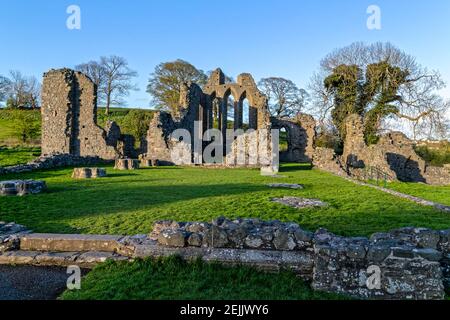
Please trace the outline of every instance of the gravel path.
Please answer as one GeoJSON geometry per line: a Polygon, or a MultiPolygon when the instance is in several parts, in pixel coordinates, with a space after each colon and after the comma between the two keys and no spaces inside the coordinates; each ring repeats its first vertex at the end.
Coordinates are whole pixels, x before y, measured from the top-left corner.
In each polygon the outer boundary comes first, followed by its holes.
{"type": "Polygon", "coordinates": [[[363,182],[354,179],[348,178],[344,178],[347,180],[359,185],[370,187],[389,194],[405,199],[409,200],[421,205],[434,207],[436,209],[445,212],[450,213],[450,206],[445,205],[435,202],[427,200],[417,197],[409,195],[396,191],[378,186],[363,182]]]}
{"type": "Polygon", "coordinates": [[[15,266],[0,266],[0,300],[54,300],[66,289],[66,282],[69,275],[66,274],[66,268],[56,267],[15,266]]]}

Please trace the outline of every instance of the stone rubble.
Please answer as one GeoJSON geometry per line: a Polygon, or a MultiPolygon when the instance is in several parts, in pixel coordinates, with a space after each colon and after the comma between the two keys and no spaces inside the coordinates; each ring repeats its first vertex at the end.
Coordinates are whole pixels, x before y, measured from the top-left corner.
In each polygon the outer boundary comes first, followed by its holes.
{"type": "Polygon", "coordinates": [[[83,157],[75,156],[67,154],[54,154],[56,155],[42,156],[32,161],[25,165],[20,165],[2,168],[0,166],[0,175],[5,174],[15,174],[20,173],[31,172],[37,170],[41,170],[57,168],[65,167],[78,166],[92,166],[106,162],[97,157],[83,157]]]}
{"type": "Polygon", "coordinates": [[[22,196],[32,194],[37,194],[45,191],[47,187],[45,181],[25,180],[13,180],[9,181],[0,181],[0,196],[22,196]]]}
{"type": "Polygon", "coordinates": [[[0,221],[0,254],[4,252],[18,249],[20,241],[19,240],[21,236],[31,232],[27,228],[21,225],[14,223],[7,223],[0,221]]]}
{"type": "Polygon", "coordinates": [[[299,184],[292,184],[282,183],[278,183],[276,184],[269,184],[268,187],[273,188],[278,188],[295,189],[304,189],[304,186],[299,184]]]}
{"type": "Polygon", "coordinates": [[[284,196],[286,197],[280,198],[272,198],[271,201],[299,209],[308,208],[326,207],[329,205],[328,204],[319,200],[315,199],[311,199],[296,197],[284,196]]]}

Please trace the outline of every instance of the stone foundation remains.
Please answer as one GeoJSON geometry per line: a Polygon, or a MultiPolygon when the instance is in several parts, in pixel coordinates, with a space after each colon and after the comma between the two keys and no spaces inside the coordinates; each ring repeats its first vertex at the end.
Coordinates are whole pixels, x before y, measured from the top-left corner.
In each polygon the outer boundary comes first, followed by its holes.
{"type": "Polygon", "coordinates": [[[13,180],[11,181],[0,181],[0,196],[22,196],[32,194],[37,194],[42,192],[46,190],[46,185],[45,181],[25,180],[13,180]]]}
{"type": "Polygon", "coordinates": [[[134,170],[139,169],[139,160],[129,159],[117,159],[115,163],[115,165],[114,169],[119,170],[134,170]]]}
{"type": "Polygon", "coordinates": [[[271,201],[299,209],[310,208],[326,207],[329,205],[328,204],[320,200],[316,199],[311,199],[295,197],[286,196],[282,198],[275,198],[271,199],[271,201]]]}
{"type": "Polygon", "coordinates": [[[19,249],[20,241],[20,237],[31,232],[25,227],[21,225],[14,223],[7,223],[0,221],[0,254],[5,252],[19,249]]]}
{"type": "Polygon", "coordinates": [[[107,174],[105,169],[103,168],[75,168],[72,175],[72,178],[77,179],[87,179],[94,178],[106,177],[107,174]]]}
{"type": "Polygon", "coordinates": [[[64,154],[58,154],[60,155],[42,156],[32,161],[25,165],[19,165],[10,167],[0,168],[0,175],[7,174],[15,174],[35,171],[36,170],[40,170],[76,166],[91,166],[104,163],[104,161],[97,157],[82,157],[64,154]]]}
{"type": "Polygon", "coordinates": [[[65,265],[78,265],[82,267],[91,267],[108,259],[119,260],[177,255],[187,259],[201,258],[206,261],[215,261],[227,264],[247,264],[270,271],[289,269],[311,283],[313,289],[343,294],[359,298],[382,299],[444,299],[444,289],[450,290],[450,230],[435,231],[423,228],[402,228],[386,233],[377,233],[368,238],[359,237],[351,238],[340,237],[322,229],[314,233],[304,230],[294,223],[284,223],[277,221],[262,221],[258,219],[241,219],[231,220],[219,218],[210,223],[202,222],[181,223],[173,221],[156,222],[151,235],[117,236],[32,234],[21,226],[12,231],[13,224],[0,224],[0,264],[65,265]]]}

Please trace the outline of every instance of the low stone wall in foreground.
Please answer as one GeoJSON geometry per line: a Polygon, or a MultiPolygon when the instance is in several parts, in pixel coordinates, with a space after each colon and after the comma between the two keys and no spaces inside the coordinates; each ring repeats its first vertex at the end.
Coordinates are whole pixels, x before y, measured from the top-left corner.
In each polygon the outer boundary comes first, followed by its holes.
{"type": "Polygon", "coordinates": [[[82,267],[89,267],[107,260],[131,260],[138,258],[178,255],[186,259],[200,258],[206,261],[214,261],[235,265],[250,265],[272,271],[290,269],[309,282],[313,289],[344,294],[358,298],[381,299],[444,299],[445,289],[450,290],[450,230],[435,231],[423,228],[402,228],[386,233],[376,233],[369,238],[359,237],[348,238],[335,235],[323,229],[314,233],[304,230],[294,223],[282,223],[278,221],[261,221],[257,219],[243,219],[231,220],[220,218],[208,223],[203,222],[183,223],[171,221],[156,222],[151,235],[116,236],[33,234],[20,229],[21,235],[4,237],[0,253],[0,264],[67,265],[78,265],[82,267]],[[15,239],[14,245],[5,245],[11,237],[15,239]]]}

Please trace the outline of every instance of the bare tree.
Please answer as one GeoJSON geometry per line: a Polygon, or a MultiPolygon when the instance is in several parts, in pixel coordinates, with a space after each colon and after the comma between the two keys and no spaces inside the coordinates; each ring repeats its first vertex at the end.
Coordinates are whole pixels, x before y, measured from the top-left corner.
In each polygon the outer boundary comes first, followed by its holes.
{"type": "Polygon", "coordinates": [[[298,113],[305,108],[309,95],[304,89],[300,89],[290,80],[278,77],[262,78],[258,84],[258,86],[261,90],[269,99],[269,107],[271,115],[278,118],[285,117],[290,117],[298,113]]]}
{"type": "MultiPolygon", "coordinates": [[[[105,70],[101,64],[99,62],[95,61],[89,61],[89,62],[81,64],[76,66],[75,69],[81,72],[90,77],[92,81],[96,84],[97,88],[99,88],[105,83],[106,79],[106,74],[105,70]]],[[[98,99],[99,103],[104,103],[106,102],[106,98],[103,93],[104,92],[98,92],[98,99]]]]}
{"type": "Polygon", "coordinates": [[[41,89],[41,85],[39,81],[34,77],[30,77],[29,79],[28,77],[27,83],[28,99],[30,107],[33,109],[39,108],[40,100],[41,89]]]}
{"type": "Polygon", "coordinates": [[[122,57],[112,55],[108,57],[101,57],[99,61],[92,61],[76,66],[75,68],[89,76],[93,82],[98,86],[98,98],[100,102],[105,104],[105,112],[108,116],[111,105],[124,105],[123,97],[128,96],[131,90],[137,90],[136,85],[132,83],[132,78],[137,77],[137,72],[129,68],[127,60],[122,57]]]}
{"type": "Polygon", "coordinates": [[[6,77],[0,75],[0,101],[4,101],[7,97],[9,92],[10,92],[10,87],[11,83],[10,80],[6,77]]]}
{"type": "Polygon", "coordinates": [[[20,71],[14,70],[16,71],[10,71],[10,75],[9,79],[4,78],[3,83],[4,90],[3,94],[8,100],[8,106],[13,108],[26,107],[34,109],[39,107],[40,93],[41,86],[38,80],[34,77],[24,77],[20,71]]]}
{"type": "Polygon", "coordinates": [[[137,90],[136,85],[132,84],[131,79],[138,76],[137,72],[130,69],[127,62],[124,58],[116,56],[111,56],[109,57],[101,57],[100,64],[105,70],[105,74],[106,80],[104,86],[100,86],[99,89],[106,97],[106,114],[109,114],[110,105],[116,105],[124,103],[122,99],[123,97],[128,95],[130,90],[137,90]]]}
{"type": "MultiPolygon", "coordinates": [[[[376,43],[368,45],[358,42],[337,50],[328,55],[321,61],[320,70],[312,76],[309,86],[313,100],[313,114],[319,118],[319,122],[325,123],[334,107],[333,94],[324,86],[324,80],[340,65],[357,66],[362,70],[366,70],[369,65],[385,62],[391,66],[400,68],[408,74],[407,78],[399,87],[397,93],[398,97],[393,104],[398,110],[394,116],[399,121],[405,121],[410,123],[413,137],[429,136],[431,129],[433,135],[439,135],[445,125],[445,112],[449,107],[436,92],[445,86],[438,71],[428,70],[416,62],[415,58],[402,51],[390,43],[376,43]]],[[[381,121],[382,124],[395,123],[395,121],[381,121]]],[[[368,109],[373,106],[369,102],[368,109]]],[[[367,79],[361,78],[362,83],[367,79]]],[[[379,127],[380,130],[389,128],[379,127]]]]}

